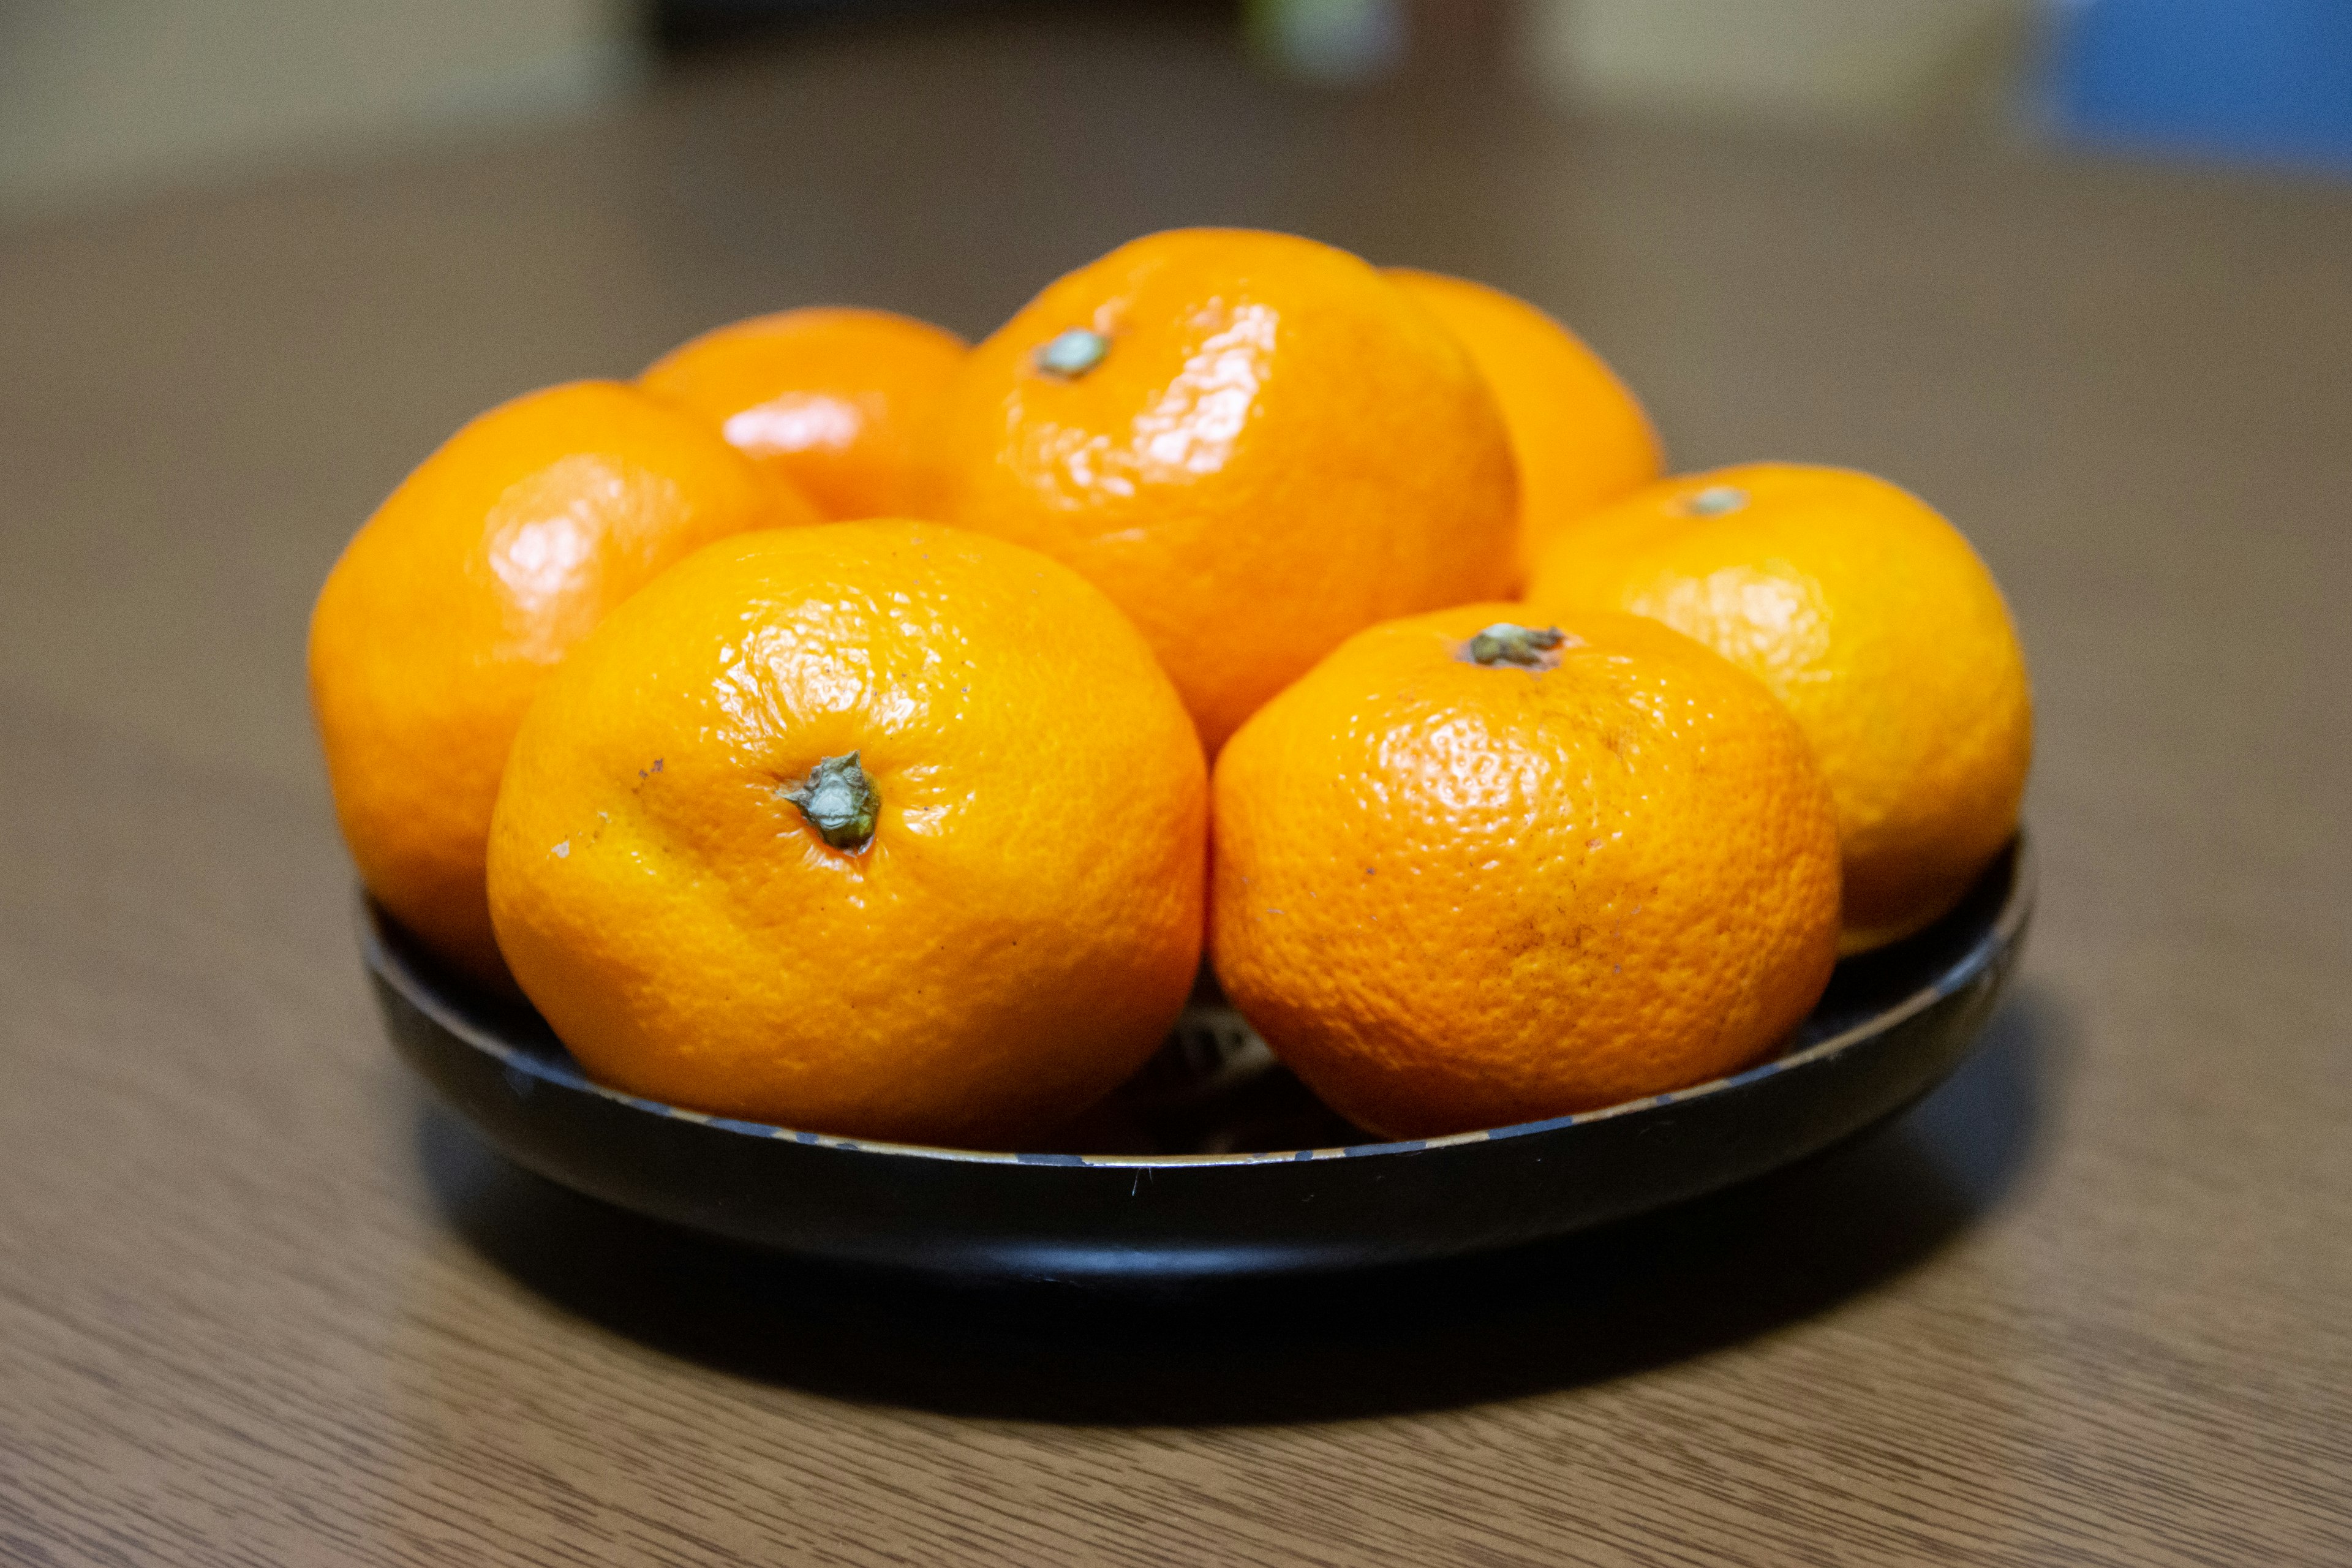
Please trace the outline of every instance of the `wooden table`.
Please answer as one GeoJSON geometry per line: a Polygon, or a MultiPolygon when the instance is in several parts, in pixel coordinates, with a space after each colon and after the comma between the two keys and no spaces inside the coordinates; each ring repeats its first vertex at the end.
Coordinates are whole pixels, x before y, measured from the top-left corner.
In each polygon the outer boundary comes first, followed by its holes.
{"type": "Polygon", "coordinates": [[[690,80],[609,119],[369,168],[277,180],[0,235],[0,1559],[14,1563],[2336,1563],[2352,1561],[2352,199],[2347,192],[1949,150],[1803,143],[1570,123],[1441,94],[1323,99],[1261,85],[1205,37],[1066,27],[837,40],[690,80]],[[305,611],[340,542],[411,462],[490,401],[557,378],[625,373],[706,323],[798,301],[864,300],[982,332],[1047,277],[1148,227],[1205,219],[1299,228],[1374,257],[1480,274],[1566,314],[1647,393],[1684,467],[1765,455],[1849,462],[1898,476],[1950,511],[2007,584],[2035,662],[2043,739],[2031,807],[2047,877],[2040,929],[1981,1056],[1895,1131],[1800,1173],[1595,1238],[1438,1274],[1176,1300],[927,1287],[770,1266],[600,1210],[502,1166],[426,1104],[385,1048],[356,963],[350,876],[329,818],[300,689],[305,611]]]}

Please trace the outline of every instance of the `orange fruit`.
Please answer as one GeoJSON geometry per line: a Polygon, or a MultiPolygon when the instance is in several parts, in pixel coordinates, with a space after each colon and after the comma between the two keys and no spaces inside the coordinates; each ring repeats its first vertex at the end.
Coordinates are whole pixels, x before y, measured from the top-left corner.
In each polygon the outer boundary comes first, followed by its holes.
{"type": "Polygon", "coordinates": [[[1198,966],[1203,920],[1207,770],[1181,702],[1139,636],[1104,596],[1061,565],[1019,547],[928,523],[890,521],[761,533],[716,544],[674,569],[609,618],[552,678],[523,723],[497,808],[488,883],[499,937],[520,985],[593,1076],[632,1092],[701,1110],[843,1134],[972,1146],[1033,1136],[1076,1113],[1128,1077],[1160,1042],[1184,1003],[1198,966]]]}
{"type": "Polygon", "coordinates": [[[916,500],[913,481],[919,437],[940,392],[968,350],[961,339],[940,327],[891,312],[845,308],[807,308],[762,316],[725,325],[673,349],[641,374],[639,386],[717,422],[729,440],[807,495],[829,518],[845,519],[897,515],[916,500]]]}
{"type": "Polygon", "coordinates": [[[1640,402],[1603,359],[1561,323],[1522,300],[1475,281],[1394,267],[1385,275],[1433,312],[1459,338],[1492,387],[1508,428],[1520,482],[1519,580],[1523,582],[1541,550],[1578,519],[1661,476],[1664,458],[1657,435],[1640,402]]]}
{"type": "Polygon", "coordinates": [[[503,980],[484,894],[484,853],[492,806],[515,728],[545,676],[608,611],[668,564],[707,542],[749,528],[814,520],[806,508],[694,417],[615,383],[583,382],[545,389],[499,405],[464,426],[403,481],[348,544],[325,582],[310,619],[310,690],[339,822],[364,884],[388,911],[439,953],[481,980],[503,980]]]}
{"type": "Polygon", "coordinates": [[[1912,934],[1948,910],[2015,831],[2032,753],[2032,701],[2024,658],[1998,584],[1960,533],[1923,501],[1887,481],[1849,469],[1759,463],[1675,479],[1647,489],[1580,523],[1545,553],[1528,599],[1547,614],[1606,606],[1652,616],[1712,647],[1769,685],[1807,732],[1836,801],[1843,847],[1845,950],[1860,951],[1912,934]]]}
{"type": "Polygon", "coordinates": [[[1690,1085],[1738,1069],[1771,1051],[1817,1002],[1833,967],[1838,929],[1838,855],[1832,808],[1801,732],[1760,683],[1698,644],[1634,616],[1592,612],[1526,626],[1524,606],[1491,603],[1408,617],[1359,634],[1260,710],[1229,742],[1214,767],[1212,951],[1225,992],[1276,1053],[1330,1105],[1360,1125],[1394,1136],[1428,1136],[1565,1114],[1690,1085]]]}
{"type": "Polygon", "coordinates": [[[1511,584],[1517,490],[1507,433],[1486,382],[1449,331],[1358,258],[1302,237],[1249,231],[1193,228],[1141,237],[1054,283],[971,353],[944,398],[933,455],[934,516],[1044,551],[1098,585],[1134,619],[1175,681],[1212,752],[1260,704],[1356,629],[1402,613],[1496,595],[1511,584]]]}

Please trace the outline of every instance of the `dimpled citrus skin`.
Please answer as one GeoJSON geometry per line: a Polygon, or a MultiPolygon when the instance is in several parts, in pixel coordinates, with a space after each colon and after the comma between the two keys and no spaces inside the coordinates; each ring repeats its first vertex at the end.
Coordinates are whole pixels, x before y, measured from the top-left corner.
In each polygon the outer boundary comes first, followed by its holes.
{"type": "Polygon", "coordinates": [[[1477,282],[1407,268],[1389,268],[1385,275],[1441,319],[1465,345],[1495,393],[1510,434],[1520,481],[1518,581],[1524,582],[1541,549],[1579,518],[1661,477],[1664,458],[1658,437],[1642,405],[1604,360],[1566,327],[1526,301],[1477,282]]]}
{"type": "Polygon", "coordinates": [[[1754,1061],[1789,1034],[1821,995],[1835,960],[1838,858],[1832,808],[1799,731],[1759,683],[1698,645],[1639,618],[1602,613],[1564,617],[1550,668],[1478,666],[1465,658],[1466,640],[1494,622],[1527,622],[1523,606],[1492,603],[1411,617],[1360,633],[1254,716],[1220,755],[1213,778],[1213,959],[1226,992],[1282,1059],[1332,1106],[1362,1126],[1394,1136],[1432,1136],[1583,1110],[1709,1079],[1754,1061]]]}
{"type": "Polygon", "coordinates": [[[1045,551],[1100,586],[1135,620],[1174,679],[1213,752],[1252,710],[1354,630],[1397,614],[1495,596],[1512,585],[1517,483],[1502,416],[1468,355],[1438,321],[1357,257],[1300,237],[1251,231],[1192,229],[1144,237],[1054,283],[972,353],[949,389],[936,432],[933,515],[1045,551]],[[1100,363],[1072,375],[1040,367],[1038,351],[1072,328],[1107,339],[1100,363]]]}
{"type": "Polygon", "coordinates": [[[522,727],[498,808],[490,853],[490,894],[500,941],[522,987],[593,1076],[663,1101],[831,1133],[967,1146],[1004,1146],[1059,1123],[1112,1089],[1157,1047],[1181,1007],[1197,970],[1203,921],[1207,771],[1188,716],[1139,636],[1101,595],[1059,564],[1018,547],[930,524],[896,521],[778,531],[722,542],[680,564],[609,619],[551,681],[522,727]],[[880,796],[877,821],[864,849],[833,848],[780,791],[853,752],[880,796]]]}
{"type": "Polygon", "coordinates": [[[816,521],[812,511],[695,418],[614,382],[581,382],[544,389],[498,406],[469,422],[405,479],[350,542],[321,589],[309,629],[310,690],[340,825],[364,884],[400,922],[478,980],[504,984],[484,894],[484,856],[490,814],[509,744],[525,709],[550,670],[612,608],[667,565],[712,540],[748,529],[816,521]]]}
{"type": "Polygon", "coordinates": [[[712,419],[730,441],[799,489],[829,518],[852,519],[901,515],[912,506],[919,437],[942,389],[968,351],[962,340],[946,330],[893,312],[845,308],[805,308],[757,317],[722,326],[675,348],[640,374],[640,387],[712,419]]]}
{"type": "Polygon", "coordinates": [[[1706,643],[1769,685],[1805,730],[1837,802],[1844,858],[1845,951],[1862,951],[1912,934],[1950,909],[2015,831],[2032,752],[2032,704],[2024,657],[2000,588],[1962,535],[1923,501],[1885,480],[1849,469],[1759,463],[1666,480],[1586,520],[1546,552],[1528,595],[1541,611],[1612,607],[1652,616],[1706,643]],[[1731,508],[1708,516],[1696,499],[1712,491],[1731,508]]]}

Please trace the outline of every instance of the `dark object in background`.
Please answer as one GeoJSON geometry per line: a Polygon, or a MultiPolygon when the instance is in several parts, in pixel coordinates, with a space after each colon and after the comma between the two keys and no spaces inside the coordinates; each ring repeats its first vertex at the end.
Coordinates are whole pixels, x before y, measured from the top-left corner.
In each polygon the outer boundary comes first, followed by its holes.
{"type": "Polygon", "coordinates": [[[956,19],[1050,11],[1169,13],[1239,18],[1240,0],[639,0],[643,32],[660,56],[674,57],[721,48],[810,26],[956,19]]]}

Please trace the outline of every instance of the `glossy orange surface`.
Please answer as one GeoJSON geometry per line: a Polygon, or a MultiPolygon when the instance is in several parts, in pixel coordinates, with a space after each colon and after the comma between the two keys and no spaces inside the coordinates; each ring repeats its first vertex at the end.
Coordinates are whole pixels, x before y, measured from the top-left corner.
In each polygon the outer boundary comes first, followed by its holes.
{"type": "Polygon", "coordinates": [[[1801,731],[1761,684],[1698,644],[1634,616],[1596,612],[1528,622],[1524,606],[1496,603],[1409,617],[1360,633],[1259,711],[1227,745],[1215,766],[1212,949],[1223,987],[1281,1058],[1328,1102],[1362,1126],[1396,1136],[1427,1136],[1572,1112],[1699,1082],[1756,1060],[1798,1024],[1827,984],[1838,934],[1838,854],[1832,807],[1801,731]],[[1514,621],[1561,636],[1528,666],[1475,661],[1481,628],[1514,621]]]}
{"type": "Polygon", "coordinates": [[[1925,502],[1883,479],[1849,470],[1792,464],[1756,464],[1678,478],[1647,489],[1581,522],[1545,553],[1528,595],[1546,613],[1612,607],[1653,617],[1706,643],[1765,681],[1805,729],[1837,802],[1844,860],[1845,946],[1853,952],[1916,931],[1949,908],[2014,832],[2032,752],[2032,703],[2024,657],[2000,588],[1964,537],[1925,502]]]}
{"type": "Polygon", "coordinates": [[[916,502],[915,473],[920,437],[940,392],[968,351],[961,339],[941,328],[892,312],[847,308],[806,308],[733,322],[691,340],[659,359],[638,377],[642,388],[714,420],[728,440],[800,489],[829,518],[850,519],[905,514],[916,502]]]}
{"type": "Polygon", "coordinates": [[[924,523],[892,521],[762,533],[717,544],[674,569],[608,619],[551,679],[517,739],[491,837],[488,882],[499,937],[523,988],[592,1075],[628,1090],[683,1105],[841,1134],[1001,1147],[1040,1133],[1110,1090],[1158,1047],[1191,989],[1201,952],[1206,831],[1206,766],[1181,703],[1139,636],[1102,595],[1054,561],[1003,542],[924,523]],[[835,844],[813,819],[824,770],[835,779],[864,774],[875,795],[870,837],[835,844]]]}
{"type": "Polygon", "coordinates": [[[1212,752],[1258,706],[1354,630],[1397,614],[1498,595],[1511,584],[1517,492],[1507,431],[1485,382],[1452,334],[1360,259],[1307,239],[1250,231],[1199,229],[1148,236],[1055,282],[972,352],[946,395],[936,452],[936,516],[1046,552],[1097,584],[1135,620],[1178,685],[1212,752]]]}
{"type": "Polygon", "coordinates": [[[1660,477],[1664,457],[1657,434],[1638,399],[1602,358],[1560,322],[1525,301],[1478,282],[1407,268],[1388,268],[1385,275],[1438,317],[1462,341],[1496,395],[1509,431],[1519,475],[1521,523],[1517,568],[1523,583],[1541,550],[1576,520],[1660,477]]]}
{"type": "Polygon", "coordinates": [[[468,423],[406,478],[351,541],[322,587],[310,624],[309,672],[313,710],[342,833],[366,886],[403,923],[479,978],[503,979],[484,893],[484,853],[492,805],[516,726],[549,671],[622,599],[701,543],[748,529],[815,521],[812,512],[693,416],[617,383],[583,382],[549,388],[506,403],[468,423]]]}

